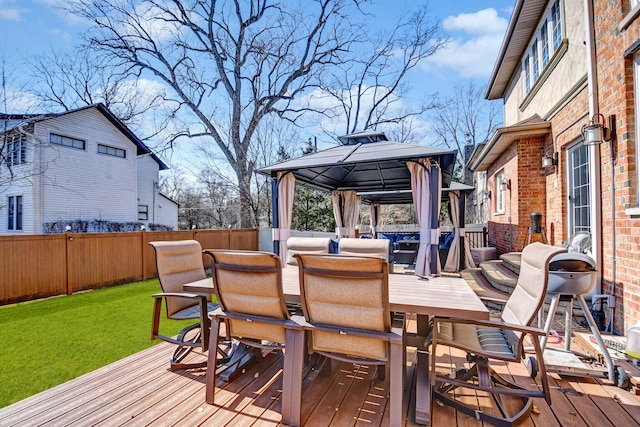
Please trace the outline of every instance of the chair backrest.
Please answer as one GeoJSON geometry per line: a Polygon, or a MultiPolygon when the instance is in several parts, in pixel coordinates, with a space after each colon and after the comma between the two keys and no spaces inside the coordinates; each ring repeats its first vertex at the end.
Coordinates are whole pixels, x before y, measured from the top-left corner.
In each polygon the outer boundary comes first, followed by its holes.
{"type": "MultiPolygon", "coordinates": [[[[281,320],[288,319],[288,314],[284,298],[282,286],[282,271],[280,259],[277,255],[271,253],[254,251],[213,251],[207,251],[213,258],[212,274],[215,292],[219,304],[226,313],[266,317],[281,320]]],[[[285,344],[285,330],[283,325],[278,323],[250,322],[246,320],[230,319],[229,326],[231,335],[248,339],[260,339],[285,344]]]]}
{"type": "MultiPolygon", "coordinates": [[[[187,283],[196,281],[206,279],[200,243],[194,240],[184,240],[180,241],[161,241],[148,243],[154,248],[156,259],[156,265],[159,281],[164,293],[177,292],[183,292],[182,286],[187,283]]],[[[167,315],[171,316],[177,312],[194,304],[194,302],[185,298],[166,298],[167,315]]]]}
{"type": "MultiPolygon", "coordinates": [[[[381,258],[353,257],[338,255],[320,255],[298,254],[301,298],[305,319],[312,324],[338,328],[342,327],[377,332],[389,332],[391,327],[388,288],[388,264],[381,258]]],[[[345,354],[351,356],[383,361],[387,361],[389,348],[387,343],[379,339],[355,335],[331,333],[319,328],[311,332],[310,350],[314,351],[345,354]]]]}
{"type": "Polygon", "coordinates": [[[386,261],[388,261],[389,255],[389,245],[390,241],[387,239],[367,239],[345,238],[341,238],[338,245],[338,252],[342,255],[368,257],[373,257],[382,258],[386,261]]]}
{"type": "Polygon", "coordinates": [[[290,237],[287,241],[287,248],[288,250],[286,264],[291,265],[297,265],[297,261],[294,254],[328,254],[331,240],[330,238],[314,237],[290,237]]]}
{"type": "Polygon", "coordinates": [[[504,307],[502,315],[502,320],[509,323],[527,326],[531,324],[543,303],[547,290],[550,260],[557,254],[566,252],[566,249],[535,242],[525,247],[522,252],[520,270],[516,286],[504,307]]]}

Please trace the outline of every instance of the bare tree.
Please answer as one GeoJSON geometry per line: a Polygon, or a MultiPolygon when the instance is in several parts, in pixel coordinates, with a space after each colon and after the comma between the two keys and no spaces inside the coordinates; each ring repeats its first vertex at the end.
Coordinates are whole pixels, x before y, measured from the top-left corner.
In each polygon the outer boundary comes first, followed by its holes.
{"type": "MultiPolygon", "coordinates": [[[[479,85],[473,80],[469,80],[466,84],[460,84],[455,86],[453,94],[440,102],[433,117],[433,130],[438,137],[441,144],[458,150],[456,177],[468,184],[474,184],[477,179],[482,180],[486,172],[476,172],[475,179],[471,171],[465,170],[465,155],[471,152],[478,144],[486,142],[494,132],[500,123],[500,104],[495,101],[485,101],[483,87],[479,85]],[[465,151],[465,146],[469,147],[465,151]]],[[[486,201],[484,195],[477,192],[467,193],[466,204],[466,218],[468,223],[479,223],[486,222],[486,201]]]]}
{"type": "Polygon", "coordinates": [[[150,112],[168,108],[168,104],[178,105],[167,100],[166,90],[164,86],[140,79],[128,69],[123,69],[122,64],[110,57],[96,54],[85,48],[80,48],[71,53],[51,52],[33,57],[28,61],[32,70],[32,78],[30,92],[39,99],[41,109],[48,111],[66,111],[99,103],[103,104],[128,126],[135,130],[142,140],[148,140],[165,131],[168,125],[167,119],[170,115],[163,116],[147,114],[150,112]],[[151,118],[163,117],[150,123],[151,118]]]}
{"type": "Polygon", "coordinates": [[[15,75],[15,69],[8,69],[4,52],[0,51],[0,193],[4,192],[10,184],[22,181],[31,181],[44,170],[44,165],[39,164],[39,168],[30,167],[26,168],[22,166],[33,160],[28,154],[38,147],[42,142],[32,134],[33,130],[33,125],[29,123],[30,119],[34,118],[36,114],[31,114],[36,104],[35,99],[27,93],[24,84],[16,85],[17,79],[15,75]],[[11,114],[9,110],[15,110],[20,113],[11,114]]]}
{"type": "MultiPolygon", "coordinates": [[[[299,133],[299,129],[290,123],[272,115],[264,118],[256,129],[249,153],[249,157],[255,159],[256,168],[272,164],[290,157],[294,156],[305,143],[299,133]]],[[[217,186],[223,186],[237,199],[240,193],[238,185],[224,157],[219,151],[214,149],[205,141],[197,142],[198,162],[193,166],[200,169],[200,183],[206,187],[215,182],[217,186]]],[[[268,177],[257,174],[253,174],[250,185],[251,197],[249,201],[253,223],[262,226],[268,226],[270,222],[270,189],[268,177]]],[[[236,215],[240,215],[239,208],[236,215]]]]}
{"type": "MultiPolygon", "coordinates": [[[[483,87],[470,79],[466,84],[455,84],[453,94],[439,101],[437,107],[434,111],[432,123],[432,130],[437,136],[441,144],[447,147],[457,149],[459,153],[464,153],[464,146],[468,144],[474,145],[487,141],[500,123],[500,105],[494,101],[485,101],[483,87]]],[[[461,162],[460,155],[457,160],[461,162]]]]}
{"type": "Polygon", "coordinates": [[[256,129],[263,118],[273,113],[294,121],[305,111],[293,105],[292,100],[303,91],[317,86],[316,77],[325,67],[341,62],[360,32],[348,17],[359,7],[359,0],[310,0],[278,3],[267,0],[207,0],[77,0],[65,6],[72,12],[86,19],[94,25],[88,39],[91,48],[117,59],[130,72],[139,74],[148,73],[172,88],[180,107],[176,114],[186,112],[197,119],[196,123],[175,134],[174,140],[183,137],[208,139],[220,150],[236,177],[240,198],[242,227],[253,225],[251,210],[251,180],[258,160],[250,155],[256,129]]]}
{"type": "MultiPolygon", "coordinates": [[[[405,124],[411,118],[421,115],[434,107],[435,96],[426,96],[420,105],[406,107],[401,101],[411,88],[407,84],[406,75],[424,59],[434,54],[446,43],[447,39],[437,22],[432,20],[429,14],[428,6],[426,5],[411,13],[403,13],[404,17],[391,30],[379,31],[367,38],[360,50],[366,53],[334,68],[332,72],[323,79],[322,91],[338,105],[331,114],[343,124],[345,133],[374,129],[381,125],[397,125],[401,129],[395,134],[406,139],[412,136],[405,132],[412,127],[405,124]]],[[[327,129],[328,134],[335,133],[335,129],[327,129]]]]}

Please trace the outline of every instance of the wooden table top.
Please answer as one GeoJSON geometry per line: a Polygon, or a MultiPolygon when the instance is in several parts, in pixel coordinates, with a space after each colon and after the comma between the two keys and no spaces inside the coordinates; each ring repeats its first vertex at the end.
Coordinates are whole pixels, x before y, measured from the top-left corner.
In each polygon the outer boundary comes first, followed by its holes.
{"type": "MultiPolygon", "coordinates": [[[[487,308],[469,286],[464,279],[460,278],[447,276],[433,277],[427,280],[411,274],[393,274],[389,275],[389,297],[391,311],[448,317],[489,320],[489,312],[487,308]]],[[[297,267],[288,265],[283,271],[283,291],[287,301],[300,302],[299,275],[297,267]]],[[[196,282],[184,285],[184,291],[208,294],[214,293],[212,280],[196,282]]]]}

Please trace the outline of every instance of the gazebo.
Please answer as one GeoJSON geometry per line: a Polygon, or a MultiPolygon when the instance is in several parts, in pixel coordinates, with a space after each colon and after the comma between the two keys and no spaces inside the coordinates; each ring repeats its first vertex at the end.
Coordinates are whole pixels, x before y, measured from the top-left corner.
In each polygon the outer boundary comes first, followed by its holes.
{"type": "MultiPolygon", "coordinates": [[[[367,131],[338,137],[341,145],[262,168],[258,172],[272,177],[272,214],[274,251],[286,258],[286,244],[290,231],[293,196],[296,183],[331,193],[338,237],[354,236],[361,202],[375,206],[382,204],[414,204],[418,218],[420,230],[420,243],[416,264],[416,275],[436,274],[440,269],[438,258],[439,228],[438,220],[442,189],[450,187],[455,165],[456,150],[401,143],[389,141],[384,133],[367,131]]],[[[375,228],[376,218],[372,214],[372,228],[375,228]]]]}

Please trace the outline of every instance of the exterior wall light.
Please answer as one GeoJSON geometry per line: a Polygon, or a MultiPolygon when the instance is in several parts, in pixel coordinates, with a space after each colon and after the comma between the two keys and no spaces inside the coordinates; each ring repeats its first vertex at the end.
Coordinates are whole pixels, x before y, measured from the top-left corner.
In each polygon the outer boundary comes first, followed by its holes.
{"type": "Polygon", "coordinates": [[[604,116],[598,112],[592,118],[589,124],[582,127],[581,133],[583,138],[583,143],[586,145],[597,145],[601,144],[605,141],[612,141],[615,137],[615,123],[616,119],[614,115],[609,116],[609,129],[604,124],[604,116]]]}
{"type": "Polygon", "coordinates": [[[558,154],[559,153],[555,152],[552,154],[545,154],[545,155],[542,159],[542,167],[545,168],[557,165],[558,163],[558,154]]]}
{"type": "Polygon", "coordinates": [[[511,188],[511,180],[509,179],[507,179],[500,182],[500,189],[503,191],[512,189],[511,188]]]}

